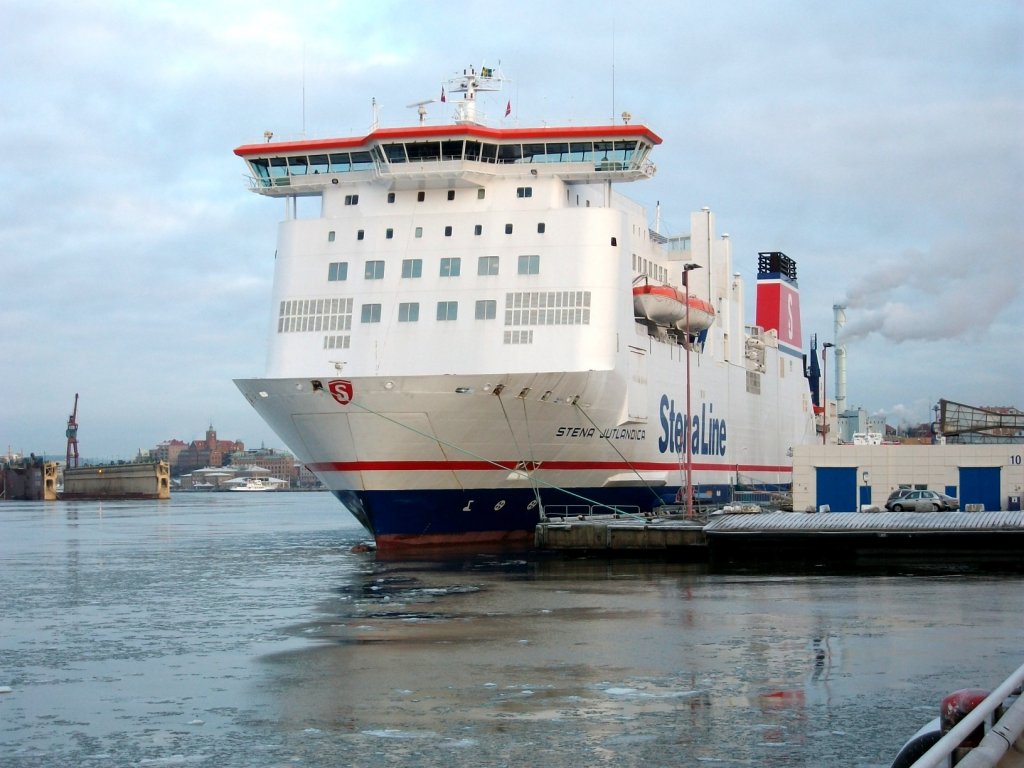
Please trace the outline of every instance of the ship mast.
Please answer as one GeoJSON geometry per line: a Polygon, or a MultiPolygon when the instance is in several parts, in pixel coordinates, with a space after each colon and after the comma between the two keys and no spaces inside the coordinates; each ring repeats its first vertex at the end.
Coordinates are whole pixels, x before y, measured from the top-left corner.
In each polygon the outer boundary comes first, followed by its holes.
{"type": "Polygon", "coordinates": [[[472,67],[463,71],[462,75],[454,77],[448,81],[448,93],[464,94],[463,98],[455,102],[455,113],[454,117],[457,124],[482,124],[482,116],[478,117],[476,106],[476,93],[481,92],[500,92],[506,79],[499,70],[482,66],[478,72],[472,67]]]}

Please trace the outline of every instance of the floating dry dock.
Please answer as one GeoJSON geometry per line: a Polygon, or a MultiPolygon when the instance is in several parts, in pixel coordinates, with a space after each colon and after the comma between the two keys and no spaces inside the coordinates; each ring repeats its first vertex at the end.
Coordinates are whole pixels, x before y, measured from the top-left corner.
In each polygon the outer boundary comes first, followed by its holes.
{"type": "Polygon", "coordinates": [[[647,519],[601,516],[546,521],[538,526],[535,539],[538,549],[613,554],[667,554],[687,556],[823,557],[841,559],[870,557],[939,556],[946,554],[971,557],[1024,556],[1024,513],[1017,511],[1003,512],[937,512],[813,513],[769,512],[757,514],[715,514],[703,522],[672,515],[647,519]]]}
{"type": "Polygon", "coordinates": [[[170,497],[170,471],[167,461],[124,464],[113,464],[64,468],[64,488],[61,498],[65,500],[126,499],[166,499],[170,497]]]}

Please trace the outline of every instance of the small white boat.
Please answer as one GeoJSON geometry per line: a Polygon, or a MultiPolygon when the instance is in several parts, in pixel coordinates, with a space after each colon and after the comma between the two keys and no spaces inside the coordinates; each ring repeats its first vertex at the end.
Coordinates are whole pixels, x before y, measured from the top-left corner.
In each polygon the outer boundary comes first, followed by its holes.
{"type": "Polygon", "coordinates": [[[261,478],[252,477],[246,478],[243,484],[234,485],[230,490],[233,491],[249,492],[270,491],[275,489],[273,485],[267,483],[261,478]]]}

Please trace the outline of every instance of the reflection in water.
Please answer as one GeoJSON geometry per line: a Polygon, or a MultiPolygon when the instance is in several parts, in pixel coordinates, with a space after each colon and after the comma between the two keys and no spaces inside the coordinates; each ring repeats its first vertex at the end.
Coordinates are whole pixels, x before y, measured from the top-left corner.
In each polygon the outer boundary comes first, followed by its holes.
{"type": "Polygon", "coordinates": [[[0,766],[82,765],[357,766],[414,765],[577,765],[887,766],[901,743],[931,716],[941,696],[957,687],[994,685],[1019,664],[1019,619],[1024,600],[1020,574],[771,572],[655,562],[470,557],[450,562],[384,562],[351,549],[365,534],[344,520],[329,494],[183,494],[167,503],[81,504],[65,509],[27,503],[0,509],[0,690],[0,766]]]}
{"type": "MultiPolygon", "coordinates": [[[[950,618],[932,615],[927,596],[947,588],[943,580],[708,573],[702,566],[645,562],[480,560],[454,564],[379,564],[340,587],[319,606],[321,617],[288,630],[317,642],[266,658],[284,724],[402,742],[402,755],[429,761],[454,744],[473,743],[476,759],[505,760],[517,755],[516,743],[530,744],[556,754],[572,755],[660,764],[666,749],[682,758],[756,765],[883,765],[892,756],[877,744],[897,744],[917,726],[882,741],[857,735],[881,732],[888,723],[878,716],[878,702],[890,701],[910,724],[921,718],[903,692],[909,683],[938,676],[940,692],[955,682],[944,678],[962,662],[959,650],[919,647],[950,618]],[[858,741],[865,760],[845,763],[858,741]]],[[[969,592],[990,589],[992,584],[960,581],[954,588],[964,609],[970,606],[969,592]]],[[[1007,669],[1013,669],[1013,648],[1005,648],[1007,669]]]]}

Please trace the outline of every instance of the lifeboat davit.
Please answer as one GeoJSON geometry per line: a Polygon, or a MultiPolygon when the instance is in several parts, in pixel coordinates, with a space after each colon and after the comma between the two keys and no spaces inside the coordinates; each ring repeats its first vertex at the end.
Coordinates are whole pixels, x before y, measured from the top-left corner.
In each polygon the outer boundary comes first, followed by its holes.
{"type": "Polygon", "coordinates": [[[658,325],[669,326],[692,333],[697,333],[710,327],[714,320],[715,312],[710,303],[693,295],[687,296],[674,286],[646,284],[633,287],[633,300],[635,316],[644,318],[658,325]]]}

